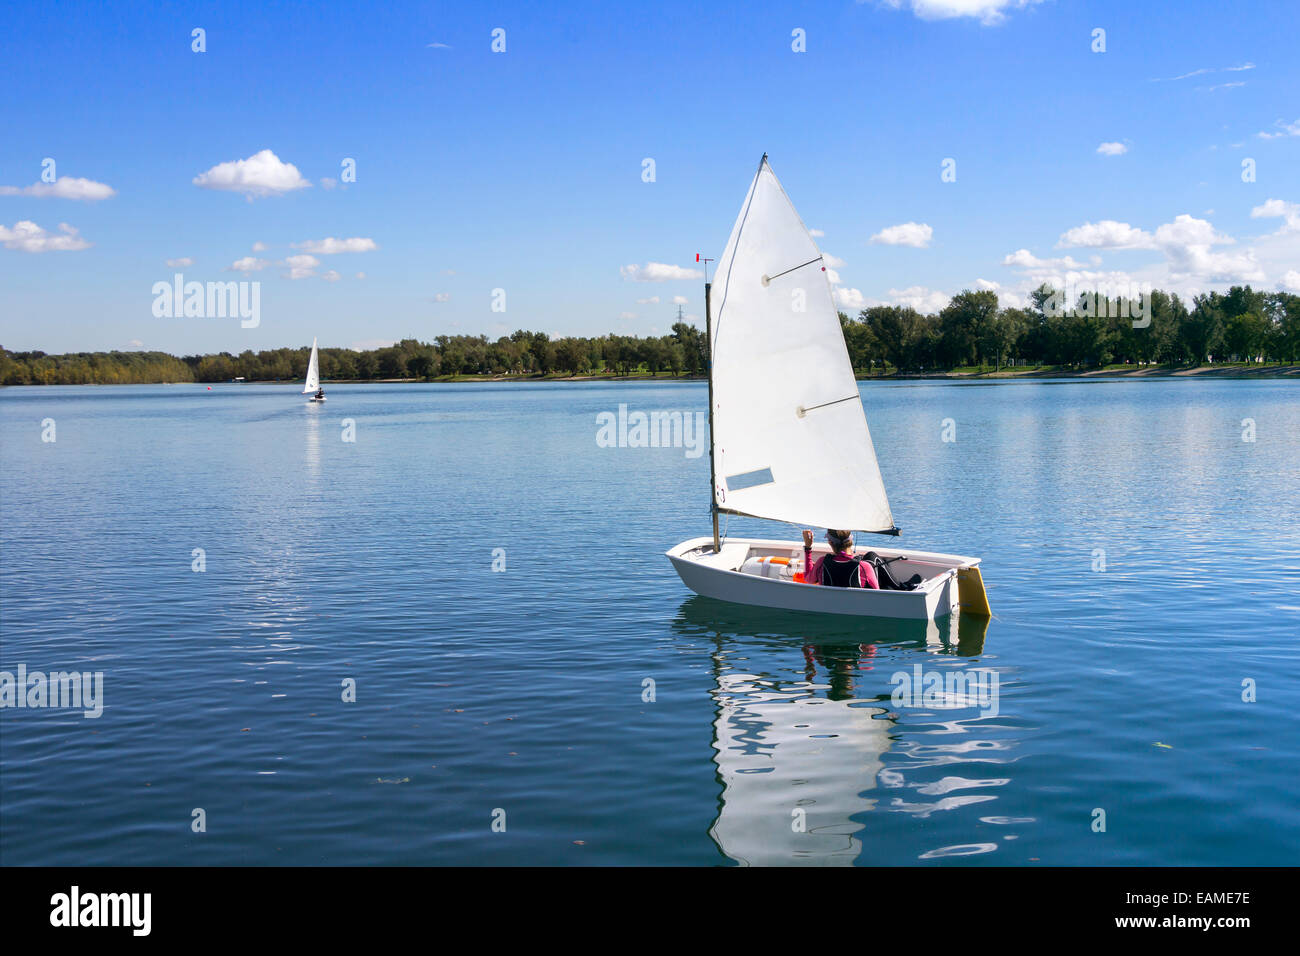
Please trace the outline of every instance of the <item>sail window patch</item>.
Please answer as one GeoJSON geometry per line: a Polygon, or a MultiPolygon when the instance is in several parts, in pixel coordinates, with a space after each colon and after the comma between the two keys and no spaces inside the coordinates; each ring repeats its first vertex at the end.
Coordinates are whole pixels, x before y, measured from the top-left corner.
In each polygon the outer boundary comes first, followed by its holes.
{"type": "Polygon", "coordinates": [[[727,488],[733,492],[775,482],[770,467],[727,477],[726,482],[727,488]]]}

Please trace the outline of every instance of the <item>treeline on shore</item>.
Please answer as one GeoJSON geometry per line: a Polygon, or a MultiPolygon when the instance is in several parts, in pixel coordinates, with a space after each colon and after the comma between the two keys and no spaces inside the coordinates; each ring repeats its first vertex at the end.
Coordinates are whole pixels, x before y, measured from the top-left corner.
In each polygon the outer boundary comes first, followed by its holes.
{"type": "MultiPolygon", "coordinates": [[[[1300,296],[1236,286],[1226,292],[1195,296],[1189,308],[1174,294],[1152,291],[1141,312],[1097,296],[1084,296],[1064,309],[1059,291],[1043,285],[1026,308],[1001,308],[994,290],[962,291],[940,312],[926,315],[906,306],[877,306],[840,317],[853,366],[861,372],[936,372],[970,367],[1045,366],[1079,370],[1117,364],[1183,366],[1233,362],[1297,362],[1300,358],[1300,296]]],[[[707,342],[697,327],[678,321],[669,336],[647,337],[616,335],[551,339],[546,333],[519,330],[494,342],[484,336],[438,335],[430,343],[408,338],[391,346],[363,351],[344,348],[319,349],[320,373],[323,380],[431,379],[459,375],[564,375],[701,374],[706,367],[707,342]]],[[[0,384],[142,384],[172,382],[287,381],[304,379],[310,350],[305,348],[177,357],[157,351],[76,353],[10,352],[0,347],[0,384]]]]}

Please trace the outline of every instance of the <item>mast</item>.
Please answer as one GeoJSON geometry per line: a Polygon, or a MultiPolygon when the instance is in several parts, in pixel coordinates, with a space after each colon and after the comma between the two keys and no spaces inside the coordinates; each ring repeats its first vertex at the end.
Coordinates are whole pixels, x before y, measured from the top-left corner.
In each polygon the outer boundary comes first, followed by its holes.
{"type": "MultiPolygon", "coordinates": [[[[708,398],[709,404],[708,419],[710,438],[710,507],[712,522],[714,553],[720,552],[719,520],[719,511],[716,498],[716,465],[714,449],[713,357],[712,352],[711,317],[711,285],[707,279],[708,259],[704,259],[705,273],[706,361],[708,377],[708,398]]],[[[759,163],[759,172],[767,161],[767,155],[765,151],[759,163]]],[[[702,258],[697,253],[697,262],[702,258]]]]}
{"type": "Polygon", "coordinates": [[[710,304],[711,285],[706,279],[705,286],[706,337],[706,366],[708,378],[708,418],[710,438],[710,508],[712,520],[713,540],[715,553],[720,551],[718,511],[716,500],[716,480],[714,446],[713,411],[713,363],[711,333],[711,311],[710,304]]]}
{"type": "MultiPolygon", "coordinates": [[[[710,438],[710,509],[712,521],[713,539],[715,553],[720,552],[719,522],[716,489],[716,465],[714,449],[713,357],[712,352],[711,315],[711,285],[707,279],[708,259],[703,259],[705,271],[706,362],[708,377],[708,398],[709,404],[708,419],[710,438]]],[[[767,154],[765,151],[760,159],[759,172],[767,161],[767,154]]],[[[697,253],[697,262],[702,259],[697,253]]]]}

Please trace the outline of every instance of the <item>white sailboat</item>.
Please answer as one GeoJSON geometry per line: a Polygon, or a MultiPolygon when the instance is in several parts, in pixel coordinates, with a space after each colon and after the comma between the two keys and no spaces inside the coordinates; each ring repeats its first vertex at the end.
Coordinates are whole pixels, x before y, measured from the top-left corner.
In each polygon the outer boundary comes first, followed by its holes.
{"type": "MultiPolygon", "coordinates": [[[[989,614],[977,557],[872,547],[882,559],[906,558],[906,573],[922,577],[914,591],[823,587],[793,579],[803,559],[803,543],[770,539],[719,539],[718,514],[733,514],[819,527],[897,535],[821,254],[764,156],[716,269],[714,288],[706,284],[706,333],[710,347],[709,384],[713,536],[688,539],[665,553],[686,585],[700,595],[740,604],[808,612],[932,620],[965,605],[965,611],[989,614]]],[[[817,545],[814,560],[830,548],[817,545]]]]}
{"type": "Polygon", "coordinates": [[[302,394],[314,393],[308,403],[322,403],[326,400],[323,389],[320,385],[319,376],[319,361],[317,343],[318,339],[314,338],[303,390],[302,394]]]}

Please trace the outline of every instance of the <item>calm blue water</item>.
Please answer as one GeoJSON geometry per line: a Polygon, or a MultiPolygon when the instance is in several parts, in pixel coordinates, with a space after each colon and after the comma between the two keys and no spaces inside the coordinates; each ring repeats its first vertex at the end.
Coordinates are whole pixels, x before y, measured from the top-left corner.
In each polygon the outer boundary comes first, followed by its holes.
{"type": "MultiPolygon", "coordinates": [[[[280,385],[0,389],[0,669],[103,671],[103,716],[58,709],[0,710],[0,856],[5,864],[613,864],[846,863],[870,865],[1075,864],[1292,864],[1299,849],[1300,391],[1294,382],[1156,381],[865,384],[861,390],[904,545],[981,556],[996,619],[918,624],[782,617],[692,598],[661,552],[707,530],[708,459],[678,449],[598,448],[596,414],[617,409],[705,411],[704,384],[333,386],[323,408],[280,385]],[[981,668],[998,677],[998,710],[894,705],[892,675],[918,666],[941,675],[981,668]],[[194,809],[206,812],[206,833],[191,830],[194,809]],[[42,420],[54,419],[56,441],[42,442],[42,420]],[[342,701],[344,680],[356,680],[356,702],[342,701]]],[[[780,525],[731,519],[732,533],[796,535],[780,525]]]]}

